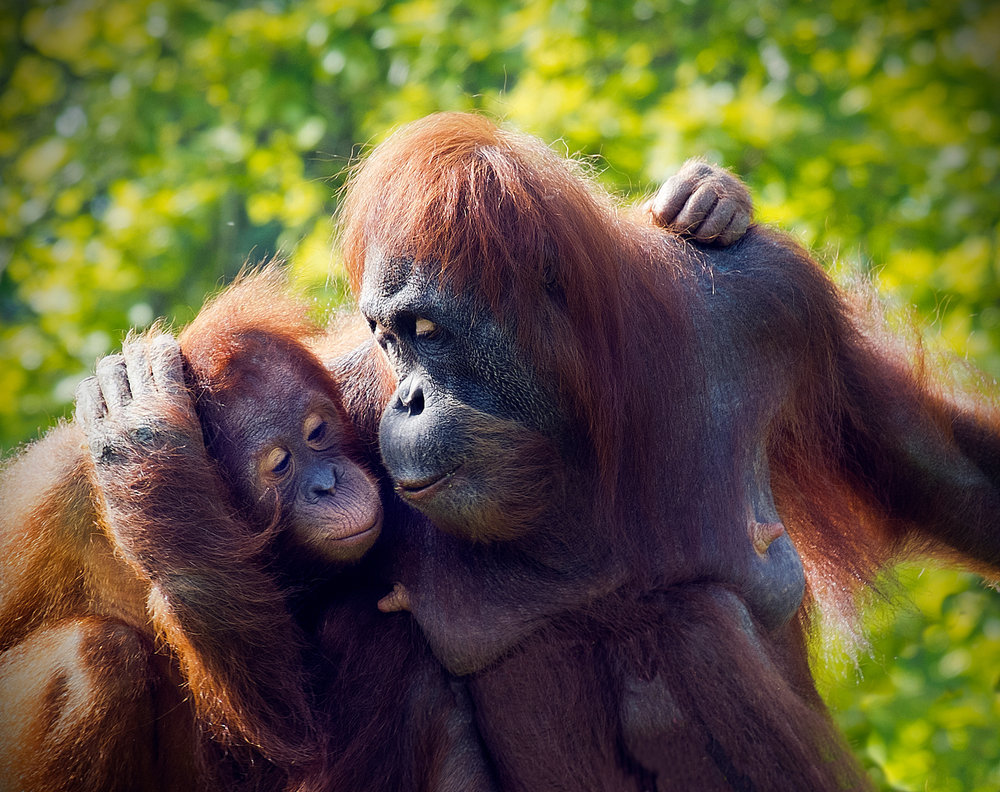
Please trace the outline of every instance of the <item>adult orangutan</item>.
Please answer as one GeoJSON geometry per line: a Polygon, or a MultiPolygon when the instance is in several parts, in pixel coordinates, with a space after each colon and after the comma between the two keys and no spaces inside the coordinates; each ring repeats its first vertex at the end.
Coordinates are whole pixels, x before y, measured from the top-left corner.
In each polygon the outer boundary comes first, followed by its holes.
{"type": "Polygon", "coordinates": [[[841,789],[867,786],[816,694],[806,663],[805,618],[791,536],[805,567],[809,596],[820,608],[849,613],[852,597],[879,566],[907,552],[926,552],[959,559],[988,574],[1000,572],[1000,414],[950,397],[926,367],[914,369],[793,241],[758,226],[730,248],[701,248],[624,216],[568,162],[532,138],[500,129],[480,116],[442,113],[407,126],[374,150],[352,179],[343,208],[343,249],[360,305],[378,345],[340,360],[337,375],[364,438],[376,437],[399,496],[434,522],[418,523],[401,539],[398,594],[385,607],[410,607],[444,667],[467,678],[480,728],[504,789],[841,789]],[[385,365],[397,384],[386,390],[385,365]]]}
{"type": "Polygon", "coordinates": [[[383,525],[380,495],[342,407],[337,386],[304,345],[322,330],[307,320],[307,307],[286,296],[279,271],[272,269],[244,278],[204,309],[180,337],[191,387],[176,342],[157,332],[127,342],[125,355],[106,358],[79,392],[76,424],[62,425],[16,460],[4,474],[0,590],[0,788],[7,790],[331,789],[489,791],[493,786],[469,712],[407,616],[382,615],[375,605],[386,589],[370,565],[356,563],[375,542],[383,525]]]}

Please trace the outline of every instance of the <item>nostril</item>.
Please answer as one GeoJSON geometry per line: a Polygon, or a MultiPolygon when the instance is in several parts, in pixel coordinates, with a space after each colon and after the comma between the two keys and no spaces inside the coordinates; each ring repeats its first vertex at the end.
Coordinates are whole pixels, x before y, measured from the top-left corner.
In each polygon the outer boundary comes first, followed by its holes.
{"type": "Polygon", "coordinates": [[[409,416],[411,417],[419,415],[424,410],[424,397],[422,385],[420,381],[417,377],[412,376],[401,382],[398,392],[398,398],[401,405],[406,408],[409,416]]]}
{"type": "Polygon", "coordinates": [[[411,396],[410,400],[407,404],[408,412],[411,417],[418,415],[424,410],[424,398],[422,389],[418,389],[411,396]]]}

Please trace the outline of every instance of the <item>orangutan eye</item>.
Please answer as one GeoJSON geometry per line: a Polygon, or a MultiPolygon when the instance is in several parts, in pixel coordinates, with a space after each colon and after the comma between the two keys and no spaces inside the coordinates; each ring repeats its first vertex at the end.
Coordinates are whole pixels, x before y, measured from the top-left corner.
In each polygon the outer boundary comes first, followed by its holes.
{"type": "Polygon", "coordinates": [[[267,474],[273,477],[280,478],[284,477],[291,469],[292,457],[290,452],[286,449],[282,447],[274,447],[264,456],[261,465],[262,470],[267,474]]]}
{"type": "Polygon", "coordinates": [[[419,318],[415,322],[415,333],[418,338],[433,338],[438,332],[438,326],[433,322],[427,319],[419,318]]]}
{"type": "Polygon", "coordinates": [[[335,437],[334,433],[329,422],[319,414],[314,413],[309,415],[303,425],[303,436],[310,447],[317,450],[321,450],[326,448],[331,445],[335,437]]]}

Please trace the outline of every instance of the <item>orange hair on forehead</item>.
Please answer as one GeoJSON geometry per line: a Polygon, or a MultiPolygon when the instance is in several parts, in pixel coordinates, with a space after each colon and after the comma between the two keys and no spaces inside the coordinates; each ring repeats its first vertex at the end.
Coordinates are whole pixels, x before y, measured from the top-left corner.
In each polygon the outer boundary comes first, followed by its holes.
{"type": "Polygon", "coordinates": [[[323,325],[310,317],[308,304],[291,294],[285,272],[279,265],[273,263],[259,269],[243,271],[232,284],[206,304],[179,336],[182,351],[197,382],[215,392],[234,387],[237,379],[249,373],[256,364],[253,359],[265,353],[273,354],[281,348],[294,349],[296,359],[312,362],[306,345],[324,331],[323,325]],[[238,366],[231,365],[238,356],[241,360],[238,366]]]}
{"type": "Polygon", "coordinates": [[[180,335],[179,342],[193,380],[199,416],[214,438],[225,435],[231,421],[247,421],[246,408],[237,407],[239,398],[250,399],[252,412],[287,412],[287,406],[277,395],[290,376],[292,387],[326,394],[341,418],[340,444],[350,454],[360,456],[355,433],[345,408],[341,389],[333,374],[322,364],[313,347],[326,333],[326,326],[311,316],[309,303],[293,294],[289,286],[285,270],[277,262],[242,272],[233,283],[207,303],[180,335]]]}
{"type": "Polygon", "coordinates": [[[608,232],[616,225],[616,213],[608,195],[592,187],[579,164],[560,156],[534,137],[501,129],[485,117],[476,114],[444,113],[429,116],[402,128],[374,150],[350,178],[341,210],[342,246],[353,288],[359,288],[367,252],[376,249],[391,256],[407,256],[418,262],[436,262],[449,282],[459,286],[474,280],[478,293],[496,310],[512,308],[511,297],[535,293],[553,279],[562,283],[560,262],[572,262],[572,279],[588,281],[586,268],[595,281],[614,276],[613,246],[609,246],[608,232]]]}

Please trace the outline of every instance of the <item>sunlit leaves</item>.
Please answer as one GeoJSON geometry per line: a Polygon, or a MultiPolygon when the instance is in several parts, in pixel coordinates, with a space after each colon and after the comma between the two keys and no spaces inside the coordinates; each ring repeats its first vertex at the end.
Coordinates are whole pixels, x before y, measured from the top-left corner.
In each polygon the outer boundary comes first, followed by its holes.
{"type": "MultiPolygon", "coordinates": [[[[788,228],[840,271],[869,268],[892,298],[919,306],[954,350],[1000,376],[1000,7],[986,0],[940,3],[893,0],[879,5],[837,0],[818,6],[779,0],[627,0],[154,0],[37,0],[0,9],[0,448],[7,450],[68,412],[75,383],[133,327],[159,316],[186,322],[208,293],[244,263],[284,254],[297,283],[317,290],[322,304],[346,299],[346,282],[331,242],[335,193],[353,156],[401,123],[440,109],[482,109],[592,162],[603,183],[638,196],[697,153],[728,165],[751,184],[759,218],[788,228]]],[[[909,582],[922,610],[942,613],[936,627],[911,616],[884,625],[859,687],[850,673],[830,688],[841,721],[885,788],[1000,789],[997,681],[1000,603],[970,579],[928,574],[909,582]]]]}
{"type": "Polygon", "coordinates": [[[988,790],[1000,785],[1000,745],[996,738],[1000,714],[1000,595],[983,587],[974,575],[907,565],[900,574],[906,593],[896,592],[891,605],[883,603],[868,615],[875,642],[872,654],[861,656],[857,670],[842,666],[839,672],[824,677],[823,693],[839,713],[839,720],[855,748],[887,790],[988,790]]]}

